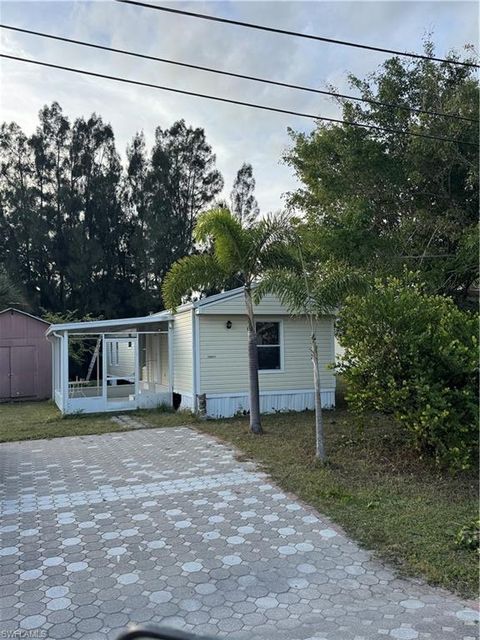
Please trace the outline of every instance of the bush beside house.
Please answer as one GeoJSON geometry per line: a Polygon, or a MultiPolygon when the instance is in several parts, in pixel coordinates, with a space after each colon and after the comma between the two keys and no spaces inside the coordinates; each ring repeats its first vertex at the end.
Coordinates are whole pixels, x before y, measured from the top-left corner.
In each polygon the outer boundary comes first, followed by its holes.
{"type": "Polygon", "coordinates": [[[478,346],[476,314],[460,310],[450,298],[428,294],[418,285],[395,277],[383,281],[377,280],[367,295],[350,297],[340,314],[338,330],[345,351],[340,368],[348,384],[347,399],[353,409],[362,412],[374,410],[393,414],[409,431],[415,444],[421,451],[433,454],[437,460],[456,470],[470,468],[478,449],[478,346]]]}

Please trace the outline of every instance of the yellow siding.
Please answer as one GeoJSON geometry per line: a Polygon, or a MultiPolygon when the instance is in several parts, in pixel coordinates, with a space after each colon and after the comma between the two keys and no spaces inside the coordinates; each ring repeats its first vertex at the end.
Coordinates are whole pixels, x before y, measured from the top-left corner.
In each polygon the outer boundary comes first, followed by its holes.
{"type": "MultiPolygon", "coordinates": [[[[200,307],[200,313],[205,315],[228,314],[245,314],[245,304],[243,291],[231,298],[200,307]]],[[[288,311],[279,301],[275,296],[269,294],[265,296],[255,308],[255,313],[263,315],[289,315],[288,311]]]]}
{"type": "Polygon", "coordinates": [[[173,335],[174,371],[174,391],[179,393],[186,392],[192,392],[193,350],[192,337],[192,311],[190,310],[175,315],[173,335]]]}
{"type": "MultiPolygon", "coordinates": [[[[201,393],[211,393],[248,392],[248,366],[246,322],[244,318],[228,316],[210,316],[199,316],[200,326],[200,381],[201,393]],[[227,329],[225,325],[230,318],[232,325],[231,329],[227,329]]],[[[280,320],[283,325],[283,370],[276,372],[259,372],[260,391],[303,390],[313,389],[313,375],[309,349],[310,343],[310,324],[305,317],[275,317],[267,318],[262,316],[262,320],[280,320]]],[[[333,318],[326,317],[315,325],[321,363],[321,382],[324,389],[334,389],[335,383],[333,372],[326,367],[334,362],[333,339],[333,318]]]]}
{"type": "MultiPolygon", "coordinates": [[[[118,364],[110,364],[110,352],[108,352],[108,374],[117,377],[133,377],[135,374],[135,342],[130,342],[118,341],[118,364]]],[[[113,351],[116,349],[115,342],[111,343],[113,351]]],[[[110,349],[110,344],[107,348],[110,349]]]]}

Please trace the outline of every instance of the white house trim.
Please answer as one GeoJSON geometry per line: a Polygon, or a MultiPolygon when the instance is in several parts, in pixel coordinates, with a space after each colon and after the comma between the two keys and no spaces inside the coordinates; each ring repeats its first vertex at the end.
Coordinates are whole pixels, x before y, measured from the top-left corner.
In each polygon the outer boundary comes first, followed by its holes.
{"type": "MultiPolygon", "coordinates": [[[[255,317],[255,326],[258,323],[271,323],[275,322],[279,324],[279,336],[280,358],[280,369],[259,369],[258,373],[260,376],[264,374],[281,374],[285,372],[284,365],[285,361],[284,340],[284,330],[283,319],[269,318],[264,318],[258,319],[258,317],[255,317]]],[[[261,344],[259,348],[262,348],[261,344]]],[[[277,346],[276,344],[271,346],[277,346]]]]}
{"type": "Polygon", "coordinates": [[[238,288],[212,295],[205,298],[202,298],[196,301],[183,304],[179,306],[176,310],[177,313],[192,309],[196,309],[196,313],[201,313],[200,308],[208,305],[212,305],[221,302],[244,293],[244,287],[238,287],[238,288]]]}
{"type": "Polygon", "coordinates": [[[173,320],[168,320],[168,354],[169,376],[169,391],[173,399],[174,385],[174,354],[173,343],[174,335],[173,337],[174,329],[174,324],[173,320]]]}
{"type": "Polygon", "coordinates": [[[193,334],[193,355],[194,383],[193,387],[194,391],[195,405],[196,410],[198,410],[198,395],[201,394],[200,351],[200,324],[196,313],[193,313],[192,318],[192,324],[194,329],[193,334]]]}
{"type": "Polygon", "coordinates": [[[66,330],[70,332],[80,331],[84,334],[88,334],[88,330],[97,329],[103,329],[102,333],[109,333],[108,328],[126,327],[126,331],[130,326],[133,330],[134,327],[145,324],[152,324],[171,319],[172,315],[168,312],[163,312],[159,314],[147,316],[109,320],[102,320],[82,322],[76,322],[52,325],[47,330],[46,335],[50,335],[51,333],[66,330]]]}
{"type": "Polygon", "coordinates": [[[136,402],[138,402],[140,390],[140,341],[138,335],[135,339],[132,344],[134,345],[135,351],[134,355],[135,359],[134,365],[135,367],[135,398],[136,402]]]}

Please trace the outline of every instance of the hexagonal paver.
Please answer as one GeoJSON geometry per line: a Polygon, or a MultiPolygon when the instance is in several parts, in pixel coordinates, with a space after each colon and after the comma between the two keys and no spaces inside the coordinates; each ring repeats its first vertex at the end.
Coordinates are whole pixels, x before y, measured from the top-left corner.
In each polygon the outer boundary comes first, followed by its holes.
{"type": "Polygon", "coordinates": [[[20,628],[27,630],[31,630],[40,628],[46,623],[46,618],[42,615],[34,615],[28,616],[23,618],[20,622],[20,628]]]}
{"type": "Polygon", "coordinates": [[[0,593],[2,632],[21,630],[54,639],[109,640],[130,622],[162,624],[228,640],[364,640],[470,640],[476,636],[478,614],[471,604],[421,583],[396,577],[392,570],[358,547],[331,522],[283,492],[250,463],[239,463],[233,450],[206,436],[186,428],[139,430],[134,418],[122,417],[131,421],[135,431],[77,438],[1,444],[3,483],[0,487],[0,593]]]}

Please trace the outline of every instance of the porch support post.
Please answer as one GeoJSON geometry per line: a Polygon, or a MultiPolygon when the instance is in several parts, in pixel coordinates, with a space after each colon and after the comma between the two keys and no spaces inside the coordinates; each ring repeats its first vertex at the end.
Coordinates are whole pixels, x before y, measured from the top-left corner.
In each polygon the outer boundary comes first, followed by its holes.
{"type": "Polygon", "coordinates": [[[102,390],[103,406],[103,410],[107,410],[107,376],[108,360],[108,356],[106,348],[105,334],[101,334],[102,346],[102,390]]]}
{"type": "Polygon", "coordinates": [[[168,356],[169,378],[169,387],[170,399],[173,407],[174,378],[174,347],[173,343],[174,337],[174,324],[172,319],[168,323],[168,356]]]}
{"type": "Polygon", "coordinates": [[[137,408],[139,405],[140,377],[140,359],[139,355],[140,345],[140,337],[137,331],[136,335],[136,339],[134,340],[135,348],[135,404],[137,408]]]}
{"type": "Polygon", "coordinates": [[[62,413],[68,413],[69,391],[69,369],[68,336],[68,331],[64,331],[62,335],[60,347],[61,357],[61,377],[60,381],[61,385],[62,403],[62,413]]]}

